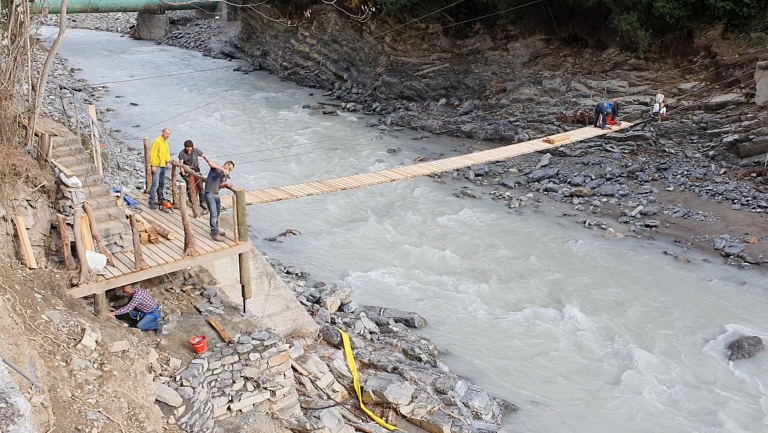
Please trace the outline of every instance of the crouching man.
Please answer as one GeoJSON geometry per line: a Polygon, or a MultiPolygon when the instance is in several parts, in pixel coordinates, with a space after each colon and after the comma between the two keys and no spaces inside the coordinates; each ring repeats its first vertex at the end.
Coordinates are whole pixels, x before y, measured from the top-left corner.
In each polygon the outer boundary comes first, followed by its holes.
{"type": "Polygon", "coordinates": [[[131,285],[126,285],[122,287],[123,293],[131,297],[130,301],[124,306],[109,313],[109,316],[113,317],[129,313],[130,317],[138,321],[137,328],[143,331],[155,330],[159,334],[161,330],[160,318],[161,314],[159,306],[146,289],[135,288],[131,285]]]}

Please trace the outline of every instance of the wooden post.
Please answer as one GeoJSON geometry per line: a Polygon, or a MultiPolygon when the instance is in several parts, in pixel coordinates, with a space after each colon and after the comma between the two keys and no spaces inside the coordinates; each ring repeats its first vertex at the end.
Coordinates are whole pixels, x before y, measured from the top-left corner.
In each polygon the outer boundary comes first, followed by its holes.
{"type": "Polygon", "coordinates": [[[238,208],[236,205],[235,201],[236,197],[233,197],[233,204],[232,208],[233,216],[233,238],[235,242],[240,242],[239,232],[238,215],[238,208]]]}
{"type": "Polygon", "coordinates": [[[100,317],[105,317],[108,312],[108,306],[105,292],[94,294],[94,310],[96,314],[100,317]]]}
{"type": "Polygon", "coordinates": [[[57,214],[57,218],[59,234],[62,241],[62,247],[65,266],[66,271],[73,271],[76,269],[76,265],[72,256],[71,251],[71,246],[69,237],[67,232],[65,219],[61,214],[57,214]]]}
{"type": "Polygon", "coordinates": [[[82,209],[78,208],[75,211],[73,226],[75,242],[79,260],[80,262],[80,276],[79,285],[83,285],[92,281],[95,275],[87,261],[85,248],[82,241],[83,237],[82,236],[81,223],[82,209]]]}
{"type": "Polygon", "coordinates": [[[96,251],[93,241],[92,233],[90,225],[89,220],[86,214],[82,214],[80,220],[82,236],[82,240],[84,247],[87,251],[96,251]]]}
{"type": "Polygon", "coordinates": [[[23,263],[27,268],[34,269],[38,268],[25,225],[23,218],[20,216],[14,216],[13,218],[19,239],[19,247],[23,263]]]}
{"type": "Polygon", "coordinates": [[[193,216],[194,218],[198,218],[202,215],[202,211],[200,206],[198,193],[196,190],[196,184],[197,180],[196,177],[191,174],[187,175],[188,182],[193,188],[190,189],[189,193],[193,216]]]}
{"type": "Polygon", "coordinates": [[[177,209],[179,205],[177,195],[177,166],[172,163],[171,174],[171,184],[172,206],[177,209]]]}
{"type": "Polygon", "coordinates": [[[45,162],[50,158],[51,150],[51,143],[50,136],[46,133],[41,133],[39,140],[40,147],[39,145],[38,160],[41,162],[45,162]]]}
{"type": "Polygon", "coordinates": [[[132,230],[134,251],[134,269],[139,270],[144,269],[149,267],[144,260],[143,255],[141,248],[142,248],[140,235],[135,214],[131,214],[129,218],[130,224],[132,230]]]}
{"type": "Polygon", "coordinates": [[[185,236],[184,243],[184,250],[183,257],[192,257],[197,256],[195,237],[191,227],[187,208],[186,193],[186,185],[183,184],[179,185],[180,190],[179,195],[181,198],[179,207],[185,236]]]}
{"type": "Polygon", "coordinates": [[[145,163],[145,174],[146,178],[145,183],[145,191],[148,195],[151,187],[152,175],[150,163],[151,146],[149,138],[145,137],[143,140],[144,151],[145,163]]]}
{"type": "MultiPolygon", "coordinates": [[[[239,264],[240,282],[242,291],[243,305],[243,313],[247,314],[247,300],[252,298],[253,294],[252,290],[250,268],[250,251],[238,254],[239,264]]],[[[245,190],[239,188],[234,190],[235,196],[236,218],[237,216],[236,227],[238,234],[238,238],[243,242],[248,242],[248,233],[245,190]]]]}
{"type": "Polygon", "coordinates": [[[103,176],[103,169],[101,157],[101,152],[100,139],[98,131],[98,121],[94,105],[88,105],[88,112],[91,119],[90,123],[92,134],[92,147],[94,162],[96,164],[99,174],[103,176]]]}
{"type": "Polygon", "coordinates": [[[95,217],[93,211],[92,207],[87,201],[82,205],[88,218],[91,229],[93,239],[95,240],[99,248],[99,252],[107,257],[107,261],[109,265],[114,266],[114,258],[111,253],[106,247],[96,225],[95,217]]]}

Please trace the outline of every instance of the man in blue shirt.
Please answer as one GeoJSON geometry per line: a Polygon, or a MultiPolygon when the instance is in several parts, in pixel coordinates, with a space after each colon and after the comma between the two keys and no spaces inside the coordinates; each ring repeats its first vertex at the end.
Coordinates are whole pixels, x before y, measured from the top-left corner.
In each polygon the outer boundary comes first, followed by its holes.
{"type": "Polygon", "coordinates": [[[221,188],[225,188],[233,190],[233,185],[227,181],[235,165],[233,161],[226,161],[222,167],[212,161],[208,161],[210,169],[205,186],[205,196],[208,206],[210,221],[211,238],[215,241],[223,242],[225,233],[219,231],[218,227],[218,223],[221,206],[219,192],[221,188]]]}

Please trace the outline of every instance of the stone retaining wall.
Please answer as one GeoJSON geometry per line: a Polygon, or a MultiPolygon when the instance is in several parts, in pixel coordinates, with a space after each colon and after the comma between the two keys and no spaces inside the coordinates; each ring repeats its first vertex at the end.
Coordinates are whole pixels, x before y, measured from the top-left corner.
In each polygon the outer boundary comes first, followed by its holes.
{"type": "Polygon", "coordinates": [[[167,379],[164,385],[174,392],[164,402],[175,409],[173,415],[169,417],[169,423],[177,424],[182,431],[193,433],[213,433],[216,419],[223,419],[255,410],[260,412],[275,411],[281,418],[300,417],[301,413],[288,351],[289,347],[278,334],[268,331],[257,331],[252,334],[235,336],[237,344],[221,343],[209,348],[208,352],[196,356],[186,368],[167,379]]]}

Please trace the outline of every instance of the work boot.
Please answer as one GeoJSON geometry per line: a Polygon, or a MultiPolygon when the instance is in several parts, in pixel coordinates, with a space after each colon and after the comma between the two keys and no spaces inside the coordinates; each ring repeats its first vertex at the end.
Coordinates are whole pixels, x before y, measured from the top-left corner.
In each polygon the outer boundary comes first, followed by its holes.
{"type": "Polygon", "coordinates": [[[156,334],[157,335],[161,335],[163,327],[162,322],[158,322],[157,327],[155,330],[156,334]]]}
{"type": "Polygon", "coordinates": [[[154,210],[158,209],[158,205],[155,203],[149,203],[149,209],[154,210]]]}
{"type": "Polygon", "coordinates": [[[225,239],[218,234],[212,234],[211,237],[212,240],[219,242],[225,242],[225,239]]]}

